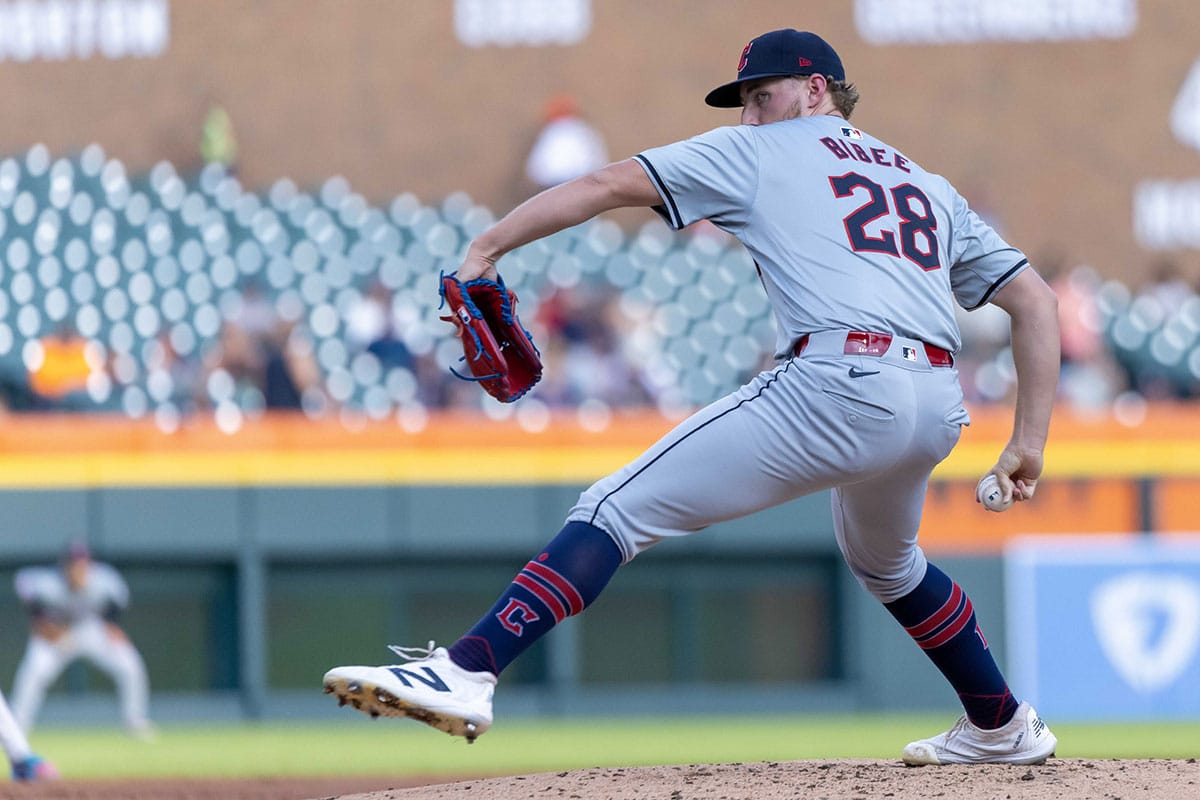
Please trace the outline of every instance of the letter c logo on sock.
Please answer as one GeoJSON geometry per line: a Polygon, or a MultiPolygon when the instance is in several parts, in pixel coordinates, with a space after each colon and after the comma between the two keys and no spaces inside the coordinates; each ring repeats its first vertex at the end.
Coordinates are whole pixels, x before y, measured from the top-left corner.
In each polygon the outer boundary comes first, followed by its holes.
{"type": "Polygon", "coordinates": [[[515,598],[510,598],[504,610],[496,615],[497,619],[504,628],[518,637],[522,636],[525,624],[537,621],[540,617],[529,605],[515,598]]]}

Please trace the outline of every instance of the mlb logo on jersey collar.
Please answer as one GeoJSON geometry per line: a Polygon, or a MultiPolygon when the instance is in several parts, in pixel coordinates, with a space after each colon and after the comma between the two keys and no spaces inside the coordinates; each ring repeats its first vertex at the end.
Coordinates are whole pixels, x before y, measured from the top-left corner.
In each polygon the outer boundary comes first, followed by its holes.
{"type": "Polygon", "coordinates": [[[862,133],[859,129],[847,126],[842,126],[840,129],[841,134],[845,137],[860,140],[864,137],[862,133]]]}
{"type": "Polygon", "coordinates": [[[904,360],[915,362],[918,360],[917,352],[916,348],[908,346],[902,346],[902,356],[904,360]]]}

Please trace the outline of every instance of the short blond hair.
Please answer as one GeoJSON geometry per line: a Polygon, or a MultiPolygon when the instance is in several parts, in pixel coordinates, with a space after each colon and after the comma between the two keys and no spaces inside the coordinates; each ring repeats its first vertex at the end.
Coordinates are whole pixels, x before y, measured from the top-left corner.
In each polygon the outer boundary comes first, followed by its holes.
{"type": "Polygon", "coordinates": [[[860,96],[856,86],[846,81],[839,81],[827,78],[827,90],[829,95],[838,111],[848,120],[851,116],[860,96]]]}

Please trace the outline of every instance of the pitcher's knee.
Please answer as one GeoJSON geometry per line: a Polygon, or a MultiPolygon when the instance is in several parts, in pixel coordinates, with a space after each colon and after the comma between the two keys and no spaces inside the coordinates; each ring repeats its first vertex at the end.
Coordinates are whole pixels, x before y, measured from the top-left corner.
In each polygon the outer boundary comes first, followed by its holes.
{"type": "Polygon", "coordinates": [[[848,561],[851,570],[862,587],[882,603],[890,603],[907,595],[919,584],[925,574],[927,563],[922,551],[916,547],[910,557],[897,564],[892,564],[885,570],[878,567],[874,569],[848,561]]]}

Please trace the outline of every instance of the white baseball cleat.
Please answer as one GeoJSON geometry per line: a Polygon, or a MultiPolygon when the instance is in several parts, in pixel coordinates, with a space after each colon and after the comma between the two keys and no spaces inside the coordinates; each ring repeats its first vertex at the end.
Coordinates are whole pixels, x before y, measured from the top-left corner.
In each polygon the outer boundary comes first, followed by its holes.
{"type": "Polygon", "coordinates": [[[324,675],[324,692],[337,695],[340,705],[348,704],[372,717],[410,717],[451,735],[465,737],[469,743],[489,729],[492,723],[492,699],[497,677],[491,673],[466,671],[451,660],[445,648],[435,648],[431,641],[428,648],[388,647],[410,663],[401,665],[336,667],[324,675]]]}
{"type": "Polygon", "coordinates": [[[1021,702],[1010,723],[993,730],[981,729],[972,724],[965,715],[948,731],[931,738],[910,743],[903,749],[902,758],[904,763],[911,766],[957,764],[973,764],[996,763],[1025,765],[1040,764],[1055,753],[1057,739],[1028,703],[1021,702]]]}

